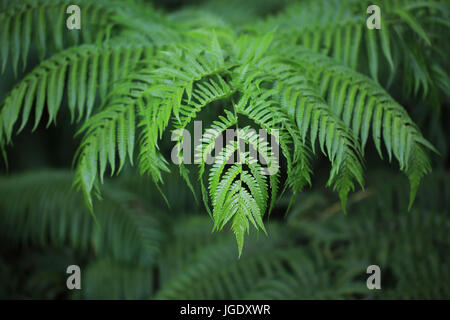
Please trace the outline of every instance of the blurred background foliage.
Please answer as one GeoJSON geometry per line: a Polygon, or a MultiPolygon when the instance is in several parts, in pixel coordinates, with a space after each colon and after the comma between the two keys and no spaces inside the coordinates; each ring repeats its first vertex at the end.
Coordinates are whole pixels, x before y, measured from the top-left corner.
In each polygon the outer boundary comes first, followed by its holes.
{"type": "MultiPolygon", "coordinates": [[[[249,237],[239,260],[232,232],[211,233],[212,222],[201,205],[196,204],[188,188],[176,172],[165,176],[163,190],[171,207],[166,205],[150,179],[137,176],[133,167],[126,167],[118,178],[106,181],[102,200],[95,203],[98,227],[85,206],[81,196],[71,188],[73,175],[70,170],[73,156],[80,141],[73,137],[78,125],[40,126],[33,134],[28,127],[14,139],[14,147],[8,147],[9,169],[1,168],[0,189],[0,298],[35,299],[397,299],[450,299],[450,210],[449,133],[448,26],[448,1],[421,1],[434,4],[430,14],[414,1],[387,1],[385,20],[399,24],[391,42],[393,57],[385,55],[382,40],[377,40],[376,57],[366,47],[366,1],[346,1],[345,7],[340,1],[248,0],[202,1],[168,0],[151,2],[175,24],[186,27],[234,28],[240,32],[261,33],[276,29],[280,35],[292,36],[294,41],[325,53],[377,79],[395,99],[403,105],[425,135],[442,154],[433,156],[433,173],[424,179],[412,210],[408,212],[408,194],[406,178],[396,173],[392,166],[379,160],[372,145],[365,155],[368,170],[366,188],[350,195],[348,213],[343,215],[337,196],[324,186],[329,168],[326,159],[315,158],[313,188],[298,195],[292,209],[286,214],[289,197],[282,198],[267,220],[268,235],[254,233],[249,237]],[[425,48],[414,27],[404,31],[406,23],[390,11],[389,3],[417,6],[416,16],[433,45],[425,48]],[[336,45],[323,46],[329,27],[342,29],[342,41],[362,41],[358,61],[346,61],[336,45]],[[80,265],[82,272],[82,290],[69,291],[66,287],[66,267],[72,264],[80,265]],[[382,273],[382,290],[368,290],[366,268],[371,264],[380,265],[382,273]],[[375,60],[378,65],[377,73],[370,69],[375,60]],[[333,18],[325,16],[329,12],[334,12],[333,18]]],[[[9,65],[0,79],[0,99],[39,62],[38,51],[32,51],[24,69],[15,74],[9,65]]],[[[62,107],[57,122],[68,124],[71,113],[62,107]]],[[[160,148],[168,155],[172,146],[169,138],[160,148]]],[[[0,8],[5,8],[11,1],[0,0],[0,8]]],[[[215,119],[216,114],[203,114],[204,118],[215,119]]]]}

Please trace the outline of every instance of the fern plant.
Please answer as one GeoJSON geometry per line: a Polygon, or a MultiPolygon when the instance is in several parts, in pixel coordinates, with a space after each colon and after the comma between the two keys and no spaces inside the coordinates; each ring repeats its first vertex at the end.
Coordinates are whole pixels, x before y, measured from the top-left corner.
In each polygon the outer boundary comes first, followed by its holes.
{"type": "MultiPolygon", "coordinates": [[[[311,45],[307,38],[299,44],[295,35],[284,38],[284,33],[270,32],[262,35],[223,24],[214,29],[200,27],[189,14],[176,25],[142,1],[129,1],[102,9],[106,2],[70,1],[86,9],[83,14],[91,21],[104,21],[94,26],[86,25],[72,42],[64,40],[71,31],[65,31],[61,21],[68,1],[29,0],[5,6],[0,19],[3,41],[1,64],[7,66],[11,52],[13,69],[17,70],[19,55],[25,62],[30,48],[39,39],[43,61],[17,83],[7,95],[0,108],[0,147],[6,159],[5,146],[12,143],[12,136],[26,127],[34,110],[34,128],[42,121],[43,112],[47,112],[48,124],[55,122],[62,106],[68,108],[73,120],[80,124],[77,136],[83,137],[74,158],[75,170],[74,185],[82,192],[88,208],[94,213],[92,195],[100,196],[100,186],[107,171],[112,175],[120,173],[127,162],[133,164],[137,159],[140,175],[150,175],[157,186],[164,181],[163,173],[169,171],[169,166],[159,146],[166,132],[185,129],[206,110],[215,109],[217,116],[210,128],[206,129],[199,151],[201,155],[198,176],[203,201],[214,222],[214,229],[222,229],[229,223],[235,234],[240,254],[249,224],[264,231],[263,216],[270,212],[279,196],[287,189],[295,195],[311,183],[311,159],[317,148],[328,158],[331,167],[327,185],[337,191],[345,211],[348,194],[358,186],[364,187],[364,149],[370,135],[380,156],[384,145],[389,161],[394,157],[410,181],[410,208],[413,202],[422,177],[431,170],[428,151],[437,151],[422,135],[404,108],[398,103],[374,80],[354,70],[360,54],[357,46],[350,47],[350,33],[342,47],[337,37],[333,50],[319,53],[320,40],[311,45]],[[241,142],[255,150],[265,163],[285,167],[287,179],[282,189],[279,171],[267,176],[262,174],[262,162],[248,153],[243,152],[243,159],[230,166],[229,162],[241,149],[241,142]],[[206,165],[216,139],[228,128],[238,128],[238,136],[221,150],[212,166],[206,165]],[[275,157],[275,151],[250,131],[253,126],[266,130],[280,148],[284,163],[275,157]],[[57,13],[58,23],[52,36],[45,28],[52,12],[57,13]],[[206,171],[210,171],[207,188],[204,181],[206,171]],[[105,19],[94,18],[95,11],[105,19]]],[[[419,34],[426,43],[427,35],[403,8],[395,11],[402,19],[402,28],[419,34]]],[[[196,194],[189,168],[181,162],[178,169],[188,185],[196,194]]],[[[380,33],[384,55],[392,62],[387,36],[384,31],[380,33]]],[[[376,60],[369,50],[370,72],[376,78],[376,60]]],[[[305,4],[314,5],[307,1],[299,4],[299,12],[306,13],[305,4]]],[[[175,143],[179,151],[183,142],[181,138],[175,143]]],[[[424,9],[434,11],[439,6],[428,6],[424,9]]],[[[368,40],[370,49],[375,47],[373,40],[368,40]]],[[[412,10],[419,6],[412,3],[408,8],[412,10]]],[[[343,30],[348,33],[353,24],[343,30]]],[[[334,35],[327,33],[327,40],[334,35]]],[[[266,22],[270,30],[273,24],[266,22]]]]}
{"type": "MultiPolygon", "coordinates": [[[[0,250],[0,282],[4,297],[10,298],[12,293],[23,298],[146,299],[355,299],[444,299],[449,297],[448,221],[448,192],[450,185],[448,173],[437,172],[425,179],[424,186],[412,211],[408,212],[408,192],[403,187],[404,179],[382,170],[368,175],[368,190],[348,204],[349,216],[343,216],[325,193],[317,191],[322,200],[306,192],[302,196],[317,204],[317,209],[305,208],[304,198],[295,202],[286,222],[281,223],[273,219],[265,226],[271,237],[260,237],[252,231],[240,259],[236,259],[233,235],[229,232],[211,234],[211,221],[204,213],[192,211],[196,208],[182,205],[186,212],[177,209],[169,215],[164,213],[164,203],[159,207],[153,199],[148,200],[148,191],[156,191],[150,178],[135,176],[125,176],[105,182],[104,200],[97,205],[96,214],[102,228],[96,228],[81,200],[81,195],[71,188],[73,174],[67,171],[42,171],[11,176],[0,180],[0,238],[5,245],[0,250]],[[75,261],[81,265],[83,289],[70,294],[65,287],[64,268],[75,261]],[[366,286],[366,267],[371,264],[378,264],[382,270],[382,291],[368,290],[366,286]],[[22,253],[12,261],[14,249],[22,253]]],[[[167,179],[168,188],[174,190],[180,181],[167,179]]],[[[185,192],[178,190],[174,196],[182,197],[185,192]]]]}
{"type": "Polygon", "coordinates": [[[370,74],[373,79],[381,81],[389,87],[399,80],[404,90],[404,95],[419,97],[419,90],[423,91],[421,95],[427,103],[437,108],[444,102],[448,89],[448,62],[444,53],[448,51],[447,40],[441,35],[448,32],[448,19],[450,12],[446,1],[391,0],[387,1],[350,1],[321,0],[294,2],[278,15],[248,28],[261,35],[269,30],[274,29],[292,42],[300,44],[316,52],[320,52],[330,56],[352,68],[370,74]],[[378,5],[380,9],[381,29],[367,29],[366,24],[367,15],[366,9],[371,5],[378,5]]]}

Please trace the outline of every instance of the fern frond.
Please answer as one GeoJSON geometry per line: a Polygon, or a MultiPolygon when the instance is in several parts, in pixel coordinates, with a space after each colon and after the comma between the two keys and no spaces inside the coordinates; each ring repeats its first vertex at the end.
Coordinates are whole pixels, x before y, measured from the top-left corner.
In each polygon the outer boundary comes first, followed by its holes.
{"type": "MultiPolygon", "coordinates": [[[[162,173],[170,168],[164,157],[165,146],[160,150],[159,143],[170,123],[175,130],[184,131],[206,108],[225,116],[213,123],[213,129],[202,143],[199,171],[200,184],[205,205],[209,210],[211,203],[215,229],[222,229],[229,221],[237,236],[239,253],[242,249],[243,237],[251,222],[258,229],[264,229],[262,218],[267,210],[270,214],[278,197],[288,188],[292,191],[291,206],[295,195],[311,182],[310,151],[315,152],[316,142],[332,165],[327,185],[337,190],[345,209],[348,194],[358,184],[363,187],[363,152],[371,127],[375,145],[381,156],[381,135],[390,159],[394,156],[411,181],[411,204],[416,193],[421,177],[431,170],[425,149],[434,149],[422,136],[403,108],[397,103],[375,82],[325,55],[302,48],[293,37],[283,39],[273,30],[261,36],[253,36],[247,33],[238,36],[229,26],[219,27],[217,31],[197,27],[195,18],[187,18],[176,27],[168,26],[165,19],[144,5],[116,6],[108,24],[117,30],[111,33],[111,40],[71,48],[58,53],[40,65],[15,87],[7,97],[0,113],[0,146],[4,155],[4,146],[10,142],[16,123],[22,119],[19,131],[25,128],[35,103],[35,127],[39,123],[45,107],[49,115],[49,124],[55,120],[63,102],[64,90],[68,93],[68,108],[73,118],[87,116],[78,132],[83,138],[75,157],[76,171],[74,184],[84,195],[88,208],[93,211],[92,194],[100,195],[100,185],[107,170],[113,175],[121,171],[128,159],[132,166],[137,146],[140,174],[149,174],[158,187],[163,182],[162,173]],[[218,152],[218,161],[210,170],[209,196],[202,179],[215,139],[232,126],[239,130],[241,124],[244,142],[267,162],[279,168],[279,156],[273,154],[279,148],[287,168],[287,177],[282,190],[278,170],[267,177],[260,173],[263,165],[245,151],[245,161],[232,164],[227,160],[240,150],[240,140],[218,152]],[[274,149],[248,133],[248,122],[266,131],[275,144],[274,149]],[[103,103],[94,111],[98,92],[103,103]],[[143,18],[148,15],[153,17],[148,22],[143,18]]],[[[310,17],[318,25],[334,25],[343,18],[351,22],[342,34],[346,37],[334,37],[335,28],[323,38],[301,40],[308,46],[320,51],[322,39],[335,49],[325,52],[351,65],[359,60],[359,40],[352,46],[350,41],[363,35],[351,32],[358,22],[348,4],[334,16],[328,15],[335,2],[323,0],[327,11],[325,20],[316,22],[317,14],[310,17]]],[[[190,181],[188,169],[182,161],[179,167],[181,175],[195,195],[194,185],[190,181]]],[[[404,22],[417,33],[423,33],[410,17],[404,14],[404,22]]],[[[176,158],[182,159],[181,145],[185,142],[181,136],[176,141],[176,158]]],[[[316,4],[306,1],[298,5],[317,8],[316,4]]],[[[386,55],[389,50],[386,34],[383,44],[386,55]]],[[[440,74],[445,85],[445,73],[440,74]]],[[[66,2],[57,0],[58,6],[66,2]]],[[[281,34],[287,30],[282,25],[281,34]]]]}
{"type": "Polygon", "coordinates": [[[94,188],[99,193],[98,176],[102,182],[108,162],[111,169],[111,173],[120,172],[125,162],[127,155],[133,163],[136,125],[135,116],[136,118],[134,101],[129,97],[119,95],[118,98],[108,101],[108,107],[91,118],[83,125],[79,132],[86,132],[76,155],[77,167],[74,181],[74,185],[81,189],[85,197],[86,203],[92,212],[93,209],[91,193],[94,188]],[[119,156],[119,161],[117,167],[116,152],[119,156]]]}
{"type": "Polygon", "coordinates": [[[325,97],[333,113],[340,117],[347,127],[351,127],[355,135],[361,139],[362,150],[364,150],[371,126],[373,141],[380,156],[382,159],[381,144],[382,138],[390,161],[393,155],[398,161],[401,169],[408,175],[411,185],[411,204],[414,199],[420,178],[431,170],[428,157],[425,152],[424,147],[437,153],[437,151],[422,135],[403,107],[391,98],[388,93],[377,84],[366,77],[343,66],[336,65],[331,59],[307,52],[300,50],[299,54],[294,54],[296,59],[302,66],[302,70],[310,73],[310,77],[321,90],[321,95],[325,97]]]}
{"type": "Polygon", "coordinates": [[[447,65],[444,55],[437,49],[446,41],[442,35],[448,33],[448,24],[442,24],[442,20],[448,19],[450,12],[448,5],[443,1],[435,1],[425,2],[416,0],[398,1],[359,1],[316,0],[298,2],[289,6],[280,14],[264,22],[259,22],[250,27],[255,33],[260,34],[276,29],[288,43],[298,44],[329,56],[352,68],[364,72],[368,71],[374,80],[378,80],[380,74],[387,74],[383,80],[389,85],[393,83],[394,79],[400,79],[405,85],[407,95],[413,92],[417,95],[419,89],[423,88],[423,97],[427,97],[429,92],[428,88],[433,87],[435,83],[439,82],[439,77],[432,69],[445,70],[447,65]],[[381,30],[371,30],[366,27],[367,6],[377,4],[381,10],[381,30]],[[430,46],[431,42],[439,43],[439,46],[430,46]],[[433,61],[430,65],[427,61],[433,61]]]}
{"type": "MultiPolygon", "coordinates": [[[[289,116],[288,118],[295,121],[299,136],[305,144],[308,131],[312,148],[314,149],[316,139],[319,138],[319,142],[322,152],[327,155],[333,165],[327,185],[334,185],[340,196],[345,207],[346,198],[349,191],[354,189],[354,180],[363,186],[363,179],[360,148],[352,133],[345,126],[329,109],[312,82],[307,78],[308,74],[299,75],[296,68],[288,64],[277,62],[281,58],[274,56],[262,60],[259,66],[264,69],[266,73],[274,75],[272,80],[277,84],[274,96],[277,102],[289,116]]],[[[268,108],[261,108],[262,112],[268,112],[268,108]]],[[[305,177],[305,181],[309,181],[309,178],[305,177]]],[[[307,163],[306,159],[303,163],[307,163]]]]}
{"type": "Polygon", "coordinates": [[[264,225],[262,219],[267,207],[267,185],[262,168],[256,165],[257,160],[248,153],[240,150],[241,144],[241,140],[251,145],[267,160],[267,164],[271,167],[271,162],[276,162],[271,153],[269,146],[259,141],[257,135],[245,128],[237,132],[237,140],[225,146],[216,159],[210,171],[209,182],[209,189],[213,208],[214,228],[220,230],[230,221],[232,221],[232,228],[236,236],[238,244],[239,255],[241,254],[244,240],[244,235],[248,230],[249,226],[248,221],[252,223],[256,229],[260,228],[265,232],[264,225]],[[227,164],[234,159],[235,154],[238,159],[231,166],[225,173],[224,171],[227,164]],[[244,169],[242,165],[247,165],[249,169],[244,169]]]}
{"type": "Polygon", "coordinates": [[[86,122],[80,132],[85,131],[90,136],[83,141],[79,154],[76,185],[85,193],[88,205],[92,203],[90,194],[96,185],[96,176],[102,177],[105,171],[106,161],[106,155],[113,173],[115,168],[116,127],[118,131],[117,142],[120,160],[119,167],[123,166],[125,159],[125,152],[126,148],[131,162],[133,158],[135,124],[135,112],[138,118],[138,126],[141,131],[139,164],[142,174],[150,173],[156,183],[161,181],[160,170],[167,171],[167,167],[164,160],[158,155],[157,142],[168,124],[172,112],[180,122],[180,128],[188,124],[197,111],[191,110],[200,108],[209,102],[211,98],[205,98],[205,92],[212,93],[216,89],[213,84],[203,82],[195,85],[195,90],[201,91],[193,91],[193,84],[204,78],[218,73],[224,68],[220,48],[212,53],[177,44],[172,51],[163,51],[152,61],[147,63],[147,67],[132,74],[113,91],[106,103],[103,111],[86,122]],[[189,105],[185,107],[181,105],[184,93],[189,105]],[[104,142],[107,137],[109,147],[107,152],[104,142]],[[100,171],[98,171],[97,159],[100,163],[100,171]],[[127,113],[126,120],[122,118],[127,113]]]}
{"type": "Polygon", "coordinates": [[[0,24],[2,48],[1,55],[2,73],[4,71],[8,61],[12,61],[12,65],[16,75],[20,58],[25,69],[30,47],[38,47],[42,60],[50,47],[52,52],[59,51],[71,44],[78,44],[80,35],[83,42],[88,43],[95,41],[100,41],[108,37],[112,29],[119,24],[114,18],[120,15],[130,17],[127,13],[134,4],[134,1],[115,1],[113,6],[110,1],[101,0],[93,2],[85,0],[70,1],[66,0],[25,0],[12,2],[0,15],[0,24]],[[78,5],[82,8],[82,26],[80,30],[68,30],[72,37],[70,41],[64,36],[65,24],[67,17],[66,10],[68,6],[73,4],[78,5]],[[48,24],[52,20],[52,27],[48,24]]]}
{"type": "Polygon", "coordinates": [[[63,94],[67,91],[67,99],[72,121],[77,118],[78,122],[84,116],[89,119],[99,90],[101,98],[105,96],[106,92],[112,88],[111,84],[130,72],[136,65],[140,59],[147,57],[151,52],[152,47],[150,43],[133,44],[122,40],[105,42],[101,47],[88,44],[70,48],[59,53],[46,60],[37,67],[20,82],[15,87],[4,100],[0,114],[0,118],[4,123],[4,137],[0,138],[10,144],[14,125],[21,118],[20,126],[17,132],[21,132],[28,122],[34,105],[35,114],[33,130],[37,128],[45,109],[49,115],[47,126],[52,122],[56,122],[57,114],[63,102],[63,94]]]}
{"type": "Polygon", "coordinates": [[[138,201],[137,197],[120,189],[112,188],[106,188],[104,201],[98,203],[96,215],[100,225],[96,224],[82,203],[82,197],[71,188],[72,174],[62,171],[53,171],[19,175],[0,179],[0,215],[2,235],[24,245],[32,243],[37,246],[45,246],[50,245],[58,248],[69,245],[80,253],[93,253],[100,256],[108,254],[116,260],[132,263],[138,262],[142,265],[150,265],[156,258],[160,251],[160,243],[162,239],[162,227],[158,221],[156,213],[150,215],[141,208],[134,207],[132,203],[138,201]]]}

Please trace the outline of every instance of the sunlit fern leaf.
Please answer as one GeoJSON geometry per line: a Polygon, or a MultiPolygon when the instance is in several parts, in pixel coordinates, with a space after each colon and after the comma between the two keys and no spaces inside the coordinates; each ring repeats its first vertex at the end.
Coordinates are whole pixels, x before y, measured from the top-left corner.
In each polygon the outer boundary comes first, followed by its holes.
{"type": "MultiPolygon", "coordinates": [[[[184,139],[190,138],[183,136],[187,126],[197,115],[204,107],[214,102],[228,98],[233,92],[229,85],[222,79],[221,75],[216,74],[210,77],[206,77],[194,83],[191,89],[189,84],[189,93],[179,106],[179,110],[176,115],[175,126],[176,129],[173,132],[173,136],[178,136],[177,143],[173,150],[178,150],[177,154],[178,160],[178,164],[180,168],[180,172],[185,179],[195,196],[195,192],[188,176],[186,167],[184,165],[184,155],[182,155],[184,139]]],[[[182,94],[184,90],[180,90],[180,94],[182,94]]]]}
{"type": "Polygon", "coordinates": [[[263,168],[256,166],[257,160],[248,153],[239,150],[240,140],[241,139],[250,144],[262,153],[266,153],[267,158],[270,152],[266,147],[258,145],[259,141],[252,141],[245,130],[241,132],[238,131],[237,140],[227,145],[216,158],[214,163],[210,171],[209,184],[210,196],[212,200],[214,223],[214,229],[220,230],[230,221],[238,243],[239,254],[241,254],[244,240],[244,235],[248,230],[250,221],[256,229],[261,229],[265,232],[264,225],[262,219],[267,207],[267,184],[266,180],[262,174],[256,171],[263,168]],[[225,172],[226,165],[235,154],[239,159],[225,172]],[[252,172],[253,171],[244,169],[243,165],[250,167],[254,166],[255,177],[252,172]],[[258,177],[259,184],[256,177],[258,177]]]}
{"type": "MultiPolygon", "coordinates": [[[[310,183],[310,175],[311,173],[308,155],[309,151],[302,140],[300,132],[296,126],[295,121],[277,100],[276,75],[271,73],[272,70],[263,69],[259,62],[254,64],[250,61],[238,68],[234,74],[237,78],[234,82],[243,81],[240,85],[241,98],[235,106],[236,112],[250,119],[262,129],[263,129],[275,139],[274,143],[280,146],[283,155],[287,161],[288,180],[286,186],[290,186],[294,195],[306,185],[310,183]],[[267,90],[261,90],[258,86],[268,86],[267,90]]],[[[278,187],[278,175],[273,173],[270,177],[270,181],[272,192],[272,197],[270,209],[273,208],[276,198],[278,187]]],[[[268,46],[263,43],[262,48],[268,46]]],[[[263,64],[266,59],[262,59],[263,64]]]]}

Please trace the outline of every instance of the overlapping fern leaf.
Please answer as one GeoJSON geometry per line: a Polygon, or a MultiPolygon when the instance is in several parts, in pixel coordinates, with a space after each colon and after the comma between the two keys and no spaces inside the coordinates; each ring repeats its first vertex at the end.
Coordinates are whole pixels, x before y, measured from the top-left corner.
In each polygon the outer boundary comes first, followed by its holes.
{"type": "Polygon", "coordinates": [[[298,1],[286,7],[282,13],[265,21],[261,21],[255,25],[250,25],[249,28],[260,34],[275,29],[291,42],[300,44],[316,52],[321,52],[354,69],[370,74],[372,78],[388,85],[400,81],[406,95],[414,94],[418,96],[421,89],[421,96],[432,105],[438,107],[443,101],[443,97],[448,96],[448,60],[445,56],[445,48],[448,42],[445,36],[448,32],[448,19],[450,12],[448,4],[444,1],[394,0],[384,1],[361,1],[315,0],[313,1],[298,1]],[[366,21],[370,14],[366,12],[370,5],[380,6],[381,29],[370,29],[366,27],[366,21]]]}
{"type": "MultiPolygon", "coordinates": [[[[229,223],[236,235],[240,253],[243,246],[244,234],[251,224],[264,231],[262,219],[273,207],[280,194],[288,189],[295,195],[311,182],[311,158],[318,142],[321,151],[332,163],[327,184],[337,191],[345,209],[348,193],[363,184],[363,156],[370,129],[376,147],[380,154],[382,139],[390,160],[394,156],[411,181],[411,206],[421,178],[431,170],[426,150],[435,150],[424,138],[405,110],[377,83],[339,62],[355,67],[361,54],[358,45],[363,29],[349,2],[338,11],[334,19],[328,19],[334,1],[318,1],[325,4],[328,12],[322,22],[316,20],[318,15],[308,15],[307,8],[319,8],[309,1],[300,3],[298,9],[319,24],[325,22],[324,35],[306,33],[300,41],[291,37],[283,39],[286,30],[281,23],[281,33],[268,32],[262,36],[243,34],[238,36],[229,26],[217,27],[218,32],[199,27],[194,18],[183,20],[180,27],[168,27],[165,19],[140,2],[131,1],[112,7],[105,19],[106,35],[100,33],[97,44],[88,43],[63,50],[60,29],[55,27],[55,54],[40,64],[17,84],[6,98],[0,109],[0,147],[4,155],[5,145],[11,142],[15,124],[21,123],[18,132],[25,127],[34,112],[36,127],[46,109],[49,123],[55,122],[67,91],[67,105],[72,117],[80,121],[85,117],[78,132],[82,139],[75,158],[75,186],[82,191],[88,207],[93,212],[92,194],[100,195],[100,186],[106,173],[118,174],[129,160],[132,165],[137,157],[140,174],[149,174],[157,185],[164,181],[162,174],[170,169],[159,143],[169,127],[178,133],[176,159],[184,159],[182,132],[205,111],[215,110],[217,117],[210,131],[206,131],[200,146],[199,181],[204,202],[211,214],[215,229],[221,229],[229,223]],[[237,135],[221,149],[215,151],[215,163],[208,163],[215,142],[228,129],[236,129],[237,135]],[[283,189],[280,185],[279,173],[285,166],[288,179],[283,189]],[[264,129],[268,134],[268,140],[261,139],[250,129],[264,129]],[[327,29],[339,20],[352,22],[347,27],[327,29]],[[332,59],[320,53],[323,39],[328,49],[323,52],[338,59],[332,59]],[[207,191],[203,179],[207,169],[210,177],[207,191]],[[241,143],[257,152],[241,151],[241,143]],[[275,169],[265,175],[261,173],[267,167],[275,169]],[[144,19],[147,13],[152,18],[150,22],[144,19]],[[356,25],[358,32],[351,32],[356,25]]],[[[63,8],[67,2],[37,0],[8,8],[0,18],[2,26],[14,25],[12,29],[2,28],[5,43],[2,58],[3,63],[9,62],[7,54],[19,49],[17,43],[29,45],[31,40],[22,41],[20,35],[31,37],[30,25],[41,22],[52,8],[63,8]],[[22,31],[21,24],[23,19],[28,22],[22,31]]],[[[420,35],[426,43],[427,36],[408,14],[419,5],[393,11],[403,19],[401,26],[420,35]]],[[[187,164],[179,162],[180,173],[195,194],[187,164]]],[[[381,32],[382,47],[386,57],[390,57],[389,36],[381,32]]],[[[91,3],[94,12],[105,3],[83,0],[78,3],[91,3]]],[[[372,74],[378,70],[374,65],[376,60],[369,58],[372,74]]],[[[48,39],[46,30],[35,35],[48,39]]],[[[272,29],[270,22],[258,31],[272,29]]],[[[424,10],[435,10],[427,5],[424,10]]],[[[23,60],[28,55],[22,51],[23,60]]]]}
{"type": "MultiPolygon", "coordinates": [[[[449,175],[439,171],[426,178],[424,192],[420,193],[412,212],[408,212],[408,194],[402,187],[404,180],[382,171],[369,176],[369,195],[353,202],[349,207],[350,216],[330,215],[326,207],[316,210],[308,210],[311,219],[295,216],[286,223],[269,222],[266,228],[271,237],[259,238],[255,232],[251,232],[240,260],[236,259],[233,235],[226,232],[211,234],[211,220],[205,215],[176,213],[170,216],[146,208],[142,199],[136,194],[130,194],[126,189],[135,189],[136,185],[118,188],[109,181],[105,189],[105,200],[100,203],[97,212],[103,229],[95,228],[76,192],[70,188],[72,178],[69,172],[47,172],[21,174],[0,180],[0,224],[2,241],[8,241],[0,253],[0,281],[4,296],[13,293],[39,298],[67,297],[63,269],[75,261],[82,264],[83,290],[79,290],[70,298],[105,299],[309,299],[373,298],[390,299],[436,299],[449,297],[448,281],[450,274],[448,254],[449,236],[448,209],[449,175]],[[369,264],[379,264],[382,271],[382,291],[368,290],[366,286],[366,269],[369,264]],[[11,270],[11,260],[7,260],[2,251],[18,247],[21,253],[14,261],[15,271],[11,270]],[[17,281],[22,273],[16,270],[28,270],[22,285],[17,281]],[[138,210],[140,219],[134,219],[133,210],[138,210]],[[32,250],[44,246],[46,250],[32,250]]],[[[133,180],[137,186],[147,185],[147,179],[134,176],[133,180]]],[[[177,197],[184,192],[177,189],[177,197]]],[[[304,204],[301,200],[293,206],[304,204]]],[[[322,205],[329,206],[327,200],[322,205]]]]}

